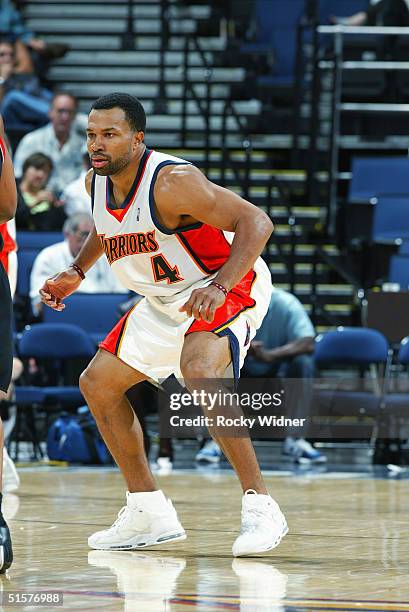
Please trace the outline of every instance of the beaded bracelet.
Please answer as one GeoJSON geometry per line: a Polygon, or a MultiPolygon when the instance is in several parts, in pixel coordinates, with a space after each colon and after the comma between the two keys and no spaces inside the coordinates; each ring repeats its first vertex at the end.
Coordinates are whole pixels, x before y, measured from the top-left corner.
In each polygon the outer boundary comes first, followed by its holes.
{"type": "Polygon", "coordinates": [[[217,281],[212,281],[210,284],[215,286],[216,287],[224,293],[225,297],[227,297],[228,293],[227,289],[222,285],[216,282],[217,281]]]}
{"type": "Polygon", "coordinates": [[[82,280],[86,279],[85,278],[85,274],[82,269],[81,267],[74,263],[73,263],[69,266],[71,267],[77,272],[81,279],[82,280]]]}

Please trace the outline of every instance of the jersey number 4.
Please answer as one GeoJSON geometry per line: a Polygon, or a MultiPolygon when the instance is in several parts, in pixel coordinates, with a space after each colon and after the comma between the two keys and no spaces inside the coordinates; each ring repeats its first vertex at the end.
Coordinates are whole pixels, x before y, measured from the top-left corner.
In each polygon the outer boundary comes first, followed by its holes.
{"type": "Polygon", "coordinates": [[[177,266],[172,266],[162,254],[151,257],[152,269],[155,282],[160,282],[166,280],[167,284],[171,284],[179,282],[185,280],[179,275],[179,271],[177,266]]]}

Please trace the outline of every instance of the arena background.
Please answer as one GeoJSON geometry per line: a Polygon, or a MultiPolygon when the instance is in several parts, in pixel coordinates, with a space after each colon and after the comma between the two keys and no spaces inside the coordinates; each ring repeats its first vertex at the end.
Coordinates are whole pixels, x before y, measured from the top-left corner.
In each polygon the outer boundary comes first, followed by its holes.
{"type": "MultiPolygon", "coordinates": [[[[86,538],[97,526],[110,524],[123,496],[123,483],[116,467],[48,460],[46,438],[52,423],[64,413],[73,414],[82,403],[76,380],[89,355],[68,354],[52,334],[34,341],[50,349],[46,355],[37,348],[24,350],[24,335],[43,324],[30,310],[29,275],[38,250],[61,239],[61,233],[17,232],[18,279],[15,300],[16,356],[20,356],[26,369],[16,384],[14,399],[3,407],[10,454],[16,461],[21,480],[19,491],[5,495],[6,516],[13,535],[15,560],[7,578],[1,577],[3,598],[14,591],[59,592],[66,608],[155,611],[184,609],[260,611],[317,609],[407,610],[409,606],[407,579],[407,410],[409,406],[406,337],[409,333],[409,198],[408,161],[409,28],[397,23],[351,28],[333,20],[367,9],[366,0],[30,0],[17,3],[26,27],[47,43],[69,46],[63,57],[52,61],[44,78],[48,89],[69,92],[79,99],[79,112],[86,115],[96,97],[118,90],[139,97],[147,112],[146,145],[192,161],[213,181],[236,192],[268,212],[276,227],[263,255],[271,271],[274,284],[298,296],[318,332],[314,402],[321,402],[347,426],[342,432],[311,439],[328,460],[326,464],[298,464],[282,456],[282,442],[262,435],[254,443],[270,489],[288,515],[290,532],[278,549],[259,559],[231,561],[229,548],[238,524],[240,490],[225,459],[209,464],[196,464],[197,439],[174,439],[171,461],[157,464],[159,432],[155,390],[146,390],[144,414],[152,464],[161,486],[175,500],[189,533],[188,541],[151,551],[119,553],[88,552],[86,538]],[[44,385],[55,390],[44,397],[44,385]]],[[[126,298],[110,300],[101,322],[96,315],[101,303],[88,298],[71,317],[96,341],[126,298]]],[[[6,131],[14,150],[25,132],[6,124],[6,131]]],[[[59,320],[47,314],[52,325],[59,320]]]]}

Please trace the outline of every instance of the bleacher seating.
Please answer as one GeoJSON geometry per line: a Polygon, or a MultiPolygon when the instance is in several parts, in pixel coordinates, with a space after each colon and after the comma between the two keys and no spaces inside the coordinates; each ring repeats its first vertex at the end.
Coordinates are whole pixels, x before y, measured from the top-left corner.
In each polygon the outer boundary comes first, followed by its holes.
{"type": "Polygon", "coordinates": [[[376,197],[376,202],[373,219],[372,232],[372,241],[375,243],[388,244],[399,244],[404,240],[409,240],[409,194],[400,196],[387,194],[376,197]]]}
{"type": "Polygon", "coordinates": [[[352,176],[349,189],[348,199],[349,203],[367,203],[381,194],[409,194],[409,157],[372,157],[368,158],[356,157],[352,161],[352,176]]]}
{"type": "Polygon", "coordinates": [[[398,283],[402,289],[409,289],[409,256],[396,255],[391,257],[389,267],[389,273],[388,278],[389,282],[398,283]]]}
{"type": "Polygon", "coordinates": [[[292,85],[294,80],[294,65],[296,54],[296,35],[297,27],[304,10],[304,0],[267,0],[257,0],[256,5],[257,37],[253,43],[244,43],[241,48],[241,52],[246,54],[263,53],[272,53],[273,59],[272,74],[260,76],[258,80],[260,85],[278,86],[283,85],[292,85]]]}

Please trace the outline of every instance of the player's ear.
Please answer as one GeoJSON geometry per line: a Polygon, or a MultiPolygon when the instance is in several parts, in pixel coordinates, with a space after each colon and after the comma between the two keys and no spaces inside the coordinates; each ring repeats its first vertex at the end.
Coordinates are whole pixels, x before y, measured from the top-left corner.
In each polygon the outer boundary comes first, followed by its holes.
{"type": "Polygon", "coordinates": [[[134,133],[133,141],[133,145],[134,151],[143,143],[144,139],[144,132],[140,131],[134,133]]]}

